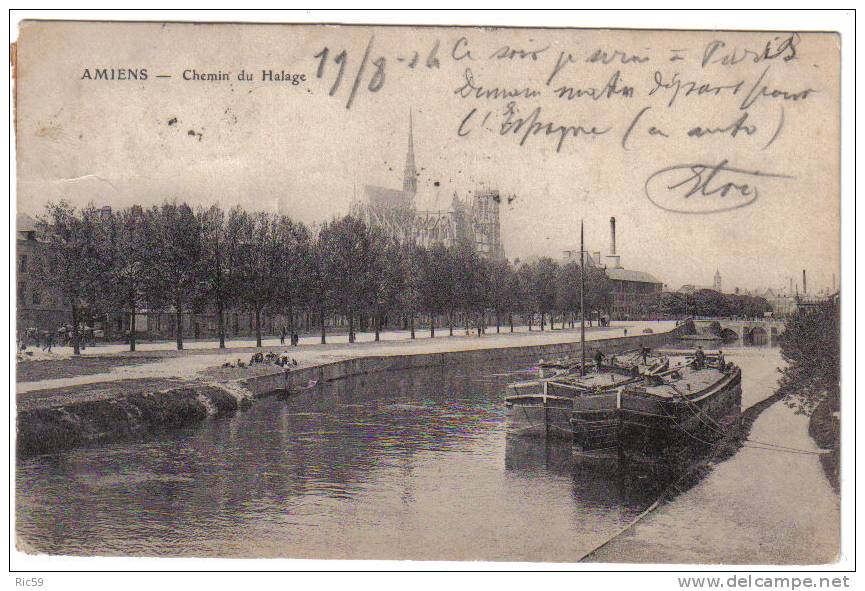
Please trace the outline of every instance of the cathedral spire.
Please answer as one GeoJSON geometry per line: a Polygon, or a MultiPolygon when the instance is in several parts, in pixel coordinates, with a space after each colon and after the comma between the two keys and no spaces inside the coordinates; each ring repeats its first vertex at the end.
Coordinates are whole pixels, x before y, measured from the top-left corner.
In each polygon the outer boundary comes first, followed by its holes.
{"type": "Polygon", "coordinates": [[[415,163],[413,140],[413,135],[412,114],[410,109],[408,145],[404,174],[403,190],[405,194],[413,196],[417,193],[417,173],[415,163]]]}

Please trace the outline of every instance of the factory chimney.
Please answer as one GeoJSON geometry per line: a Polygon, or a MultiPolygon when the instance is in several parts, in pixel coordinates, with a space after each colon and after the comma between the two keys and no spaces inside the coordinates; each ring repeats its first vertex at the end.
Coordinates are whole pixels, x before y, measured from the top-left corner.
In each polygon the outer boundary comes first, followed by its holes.
{"type": "Polygon", "coordinates": [[[621,268],[620,262],[620,258],[616,253],[616,222],[615,217],[610,217],[610,254],[606,257],[608,261],[608,267],[616,269],[621,268]]]}
{"type": "Polygon", "coordinates": [[[610,217],[610,255],[612,256],[616,255],[616,222],[615,217],[610,217]]]}
{"type": "Polygon", "coordinates": [[[807,296],[807,286],[806,275],[806,271],[804,268],[802,272],[802,276],[803,282],[802,280],[803,290],[803,294],[807,296]]]}

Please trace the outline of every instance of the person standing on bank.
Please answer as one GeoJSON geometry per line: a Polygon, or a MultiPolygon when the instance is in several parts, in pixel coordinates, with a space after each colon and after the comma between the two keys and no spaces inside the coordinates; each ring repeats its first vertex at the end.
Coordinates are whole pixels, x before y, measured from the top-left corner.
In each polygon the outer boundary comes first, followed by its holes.
{"type": "Polygon", "coordinates": [[[604,356],[601,350],[597,349],[595,353],[594,358],[595,363],[597,372],[600,372],[604,356]]]}

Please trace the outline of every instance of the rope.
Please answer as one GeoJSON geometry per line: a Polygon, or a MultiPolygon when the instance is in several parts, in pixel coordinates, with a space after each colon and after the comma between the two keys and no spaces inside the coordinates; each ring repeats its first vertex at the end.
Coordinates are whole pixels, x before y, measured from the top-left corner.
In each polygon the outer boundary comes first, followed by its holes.
{"type": "MultiPolygon", "coordinates": [[[[831,450],[805,450],[768,442],[750,439],[747,439],[742,442],[743,447],[788,453],[810,455],[823,455],[831,452],[831,450]],[[749,442],[757,445],[747,445],[749,442]]],[[[719,429],[724,427],[718,423],[713,418],[691,401],[683,397],[683,400],[692,408],[710,420],[718,429],[702,420],[699,415],[694,415],[705,425],[722,437],[729,435],[729,429],[726,433],[719,429]]],[[[672,416],[668,414],[669,418],[675,423],[680,430],[695,439],[703,441],[687,432],[672,416]]],[[[669,385],[678,393],[682,394],[674,385],[669,385]]]]}
{"type": "Polygon", "coordinates": [[[746,445],[749,443],[760,443],[747,440],[743,443],[743,447],[747,447],[753,449],[757,449],[769,451],[775,451],[783,453],[787,453],[805,455],[823,455],[831,453],[833,450],[805,450],[793,448],[789,448],[772,444],[762,444],[767,446],[762,448],[758,445],[746,445]]]}

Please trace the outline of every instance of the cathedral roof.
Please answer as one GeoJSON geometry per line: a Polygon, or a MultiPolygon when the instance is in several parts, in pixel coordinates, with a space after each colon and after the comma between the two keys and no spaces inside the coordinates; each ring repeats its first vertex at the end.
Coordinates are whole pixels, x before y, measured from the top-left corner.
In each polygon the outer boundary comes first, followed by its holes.
{"type": "Polygon", "coordinates": [[[370,206],[384,208],[399,208],[408,209],[412,207],[413,203],[413,195],[402,190],[370,185],[365,185],[364,189],[368,198],[370,206]]]}

